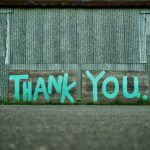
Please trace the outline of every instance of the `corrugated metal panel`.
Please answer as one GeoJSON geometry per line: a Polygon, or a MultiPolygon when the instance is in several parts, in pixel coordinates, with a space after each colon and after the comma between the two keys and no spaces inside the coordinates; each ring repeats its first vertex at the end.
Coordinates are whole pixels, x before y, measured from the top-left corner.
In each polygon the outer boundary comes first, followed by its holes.
{"type": "Polygon", "coordinates": [[[13,11],[13,9],[10,9],[6,8],[8,9],[4,8],[0,8],[0,12],[1,14],[12,13],[13,11]]]}
{"type": "Polygon", "coordinates": [[[44,24],[43,39],[44,37],[43,44],[43,61],[44,65],[46,62],[47,64],[51,63],[58,64],[60,61],[61,63],[60,52],[60,36],[59,32],[60,28],[60,13],[57,9],[53,9],[53,11],[49,11],[49,9],[47,9],[45,10],[44,19],[44,24]]]}
{"type": "Polygon", "coordinates": [[[60,63],[64,64],[68,64],[68,63],[72,64],[76,64],[77,62],[77,46],[76,48],[77,42],[77,25],[76,21],[77,17],[77,10],[73,10],[73,9],[69,11],[69,14],[67,9],[64,9],[60,11],[60,28],[59,32],[60,36],[60,63]]]}
{"type": "Polygon", "coordinates": [[[5,60],[5,57],[1,57],[0,55],[0,100],[6,100],[7,99],[8,89],[8,73],[9,67],[4,64],[5,60]]]}
{"type": "Polygon", "coordinates": [[[139,38],[140,42],[139,44],[140,56],[140,63],[147,63],[147,59],[146,44],[146,15],[144,14],[140,14],[140,19],[139,17],[140,21],[140,24],[139,25],[140,29],[139,34],[140,34],[139,38]]]}
{"type": "Polygon", "coordinates": [[[146,43],[147,55],[150,55],[150,35],[147,35],[146,38],[146,43]]]}
{"type": "MultiPolygon", "coordinates": [[[[22,63],[26,63],[26,21],[27,23],[26,15],[26,11],[18,9],[15,9],[10,18],[10,63],[14,63],[17,64],[22,63]]],[[[30,30],[32,30],[31,28],[30,30]]]]}
{"type": "Polygon", "coordinates": [[[101,63],[140,63],[139,38],[139,24],[140,10],[136,9],[69,9],[31,9],[27,10],[23,9],[15,9],[11,21],[11,27],[12,25],[11,34],[11,63],[15,64],[22,63],[26,63],[30,64],[35,63],[50,63],[54,64],[56,63],[61,64],[66,63],[66,64],[83,63],[92,64],[101,63]]]}
{"type": "MultiPolygon", "coordinates": [[[[105,43],[104,44],[104,51],[103,49],[104,60],[102,60],[106,63],[117,63],[117,59],[118,60],[115,54],[116,52],[116,39],[117,41],[116,37],[116,33],[117,27],[116,19],[120,19],[118,18],[113,18],[115,17],[114,14],[116,12],[109,10],[106,12],[104,12],[103,19],[104,17],[102,29],[102,33],[101,34],[103,35],[105,43]]],[[[123,50],[125,49],[120,49],[123,50]]]]}
{"type": "Polygon", "coordinates": [[[94,38],[93,40],[94,36],[93,38],[94,35],[93,30],[93,10],[89,9],[87,10],[78,10],[77,13],[77,42],[78,58],[78,63],[94,63],[94,57],[93,44],[94,38]]]}
{"type": "Polygon", "coordinates": [[[150,14],[146,14],[146,45],[147,55],[150,55],[150,14]]]}
{"type": "Polygon", "coordinates": [[[104,21],[104,12],[102,9],[101,11],[93,10],[93,35],[94,33],[93,41],[94,57],[94,63],[102,63],[105,58],[104,54],[105,50],[105,35],[101,34],[103,33],[104,21]]]}
{"type": "MultiPolygon", "coordinates": [[[[147,67],[149,78],[149,82],[148,80],[149,84],[149,88],[150,86],[150,55],[148,55],[147,60],[147,67]]],[[[150,95],[150,87],[149,89],[149,97],[150,95]]]]}
{"type": "Polygon", "coordinates": [[[150,35],[150,14],[146,14],[146,35],[150,35]]]}
{"type": "Polygon", "coordinates": [[[44,21],[44,17],[43,13],[45,13],[41,10],[35,9],[36,10],[25,11],[26,14],[27,12],[27,17],[26,34],[26,51],[27,49],[26,61],[27,65],[29,63],[34,63],[39,64],[43,63],[43,32],[44,21]]]}
{"type": "Polygon", "coordinates": [[[150,9],[148,9],[144,8],[146,9],[141,9],[140,13],[143,14],[150,14],[150,9]]]}
{"type": "Polygon", "coordinates": [[[7,15],[5,14],[0,14],[0,56],[3,57],[1,56],[5,57],[6,53],[5,55],[6,51],[6,43],[7,29],[7,15]]]}
{"type": "Polygon", "coordinates": [[[124,25],[125,23],[124,27],[125,41],[124,40],[125,44],[125,50],[124,48],[125,52],[126,62],[134,63],[138,63],[139,62],[140,64],[140,58],[139,53],[140,55],[139,48],[139,12],[133,11],[134,12],[130,11],[129,12],[125,11],[124,14],[124,25]]]}
{"type": "Polygon", "coordinates": [[[3,14],[5,13],[1,14],[0,12],[0,100],[4,100],[6,98],[7,94],[7,85],[8,81],[7,76],[8,78],[7,73],[7,67],[5,65],[6,49],[6,45],[7,29],[7,14],[3,14]]]}

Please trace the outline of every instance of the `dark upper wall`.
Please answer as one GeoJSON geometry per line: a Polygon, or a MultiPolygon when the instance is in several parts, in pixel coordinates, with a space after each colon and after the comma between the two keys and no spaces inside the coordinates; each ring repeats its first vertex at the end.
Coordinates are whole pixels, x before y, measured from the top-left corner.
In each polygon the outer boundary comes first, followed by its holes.
{"type": "Polygon", "coordinates": [[[1,0],[0,3],[0,7],[54,7],[52,6],[59,7],[150,7],[150,0],[1,0]]]}

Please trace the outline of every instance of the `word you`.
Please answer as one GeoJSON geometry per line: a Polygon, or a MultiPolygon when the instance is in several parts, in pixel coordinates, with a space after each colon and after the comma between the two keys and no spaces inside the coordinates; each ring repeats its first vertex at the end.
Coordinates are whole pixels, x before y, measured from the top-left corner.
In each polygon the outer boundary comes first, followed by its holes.
{"type": "MultiPolygon", "coordinates": [[[[51,74],[48,78],[48,86],[46,86],[44,78],[40,77],[37,80],[36,86],[33,93],[31,92],[33,91],[32,86],[32,82],[30,81],[24,81],[22,85],[23,97],[23,101],[37,101],[39,93],[43,93],[46,101],[49,101],[50,99],[50,95],[52,94],[53,88],[57,91],[55,92],[61,94],[61,100],[60,98],[61,103],[64,103],[67,98],[71,103],[75,103],[75,101],[71,94],[70,95],[70,90],[74,88],[77,85],[75,81],[69,84],[68,83],[69,76],[68,73],[66,73],[62,76],[63,75],[59,75],[57,79],[52,75],[51,74]]],[[[110,76],[103,81],[102,86],[102,92],[104,96],[108,99],[112,99],[116,97],[118,95],[119,91],[119,82],[117,78],[118,77],[110,76]],[[107,86],[110,82],[114,84],[114,88],[113,91],[109,92],[107,90],[107,86]]],[[[127,76],[123,76],[122,81],[122,89],[123,95],[124,97],[129,99],[136,98],[140,98],[139,85],[139,80],[137,76],[134,76],[134,89],[132,93],[130,92],[129,94],[128,89],[128,80],[127,76]]],[[[100,82],[102,77],[105,75],[105,71],[100,72],[95,78],[90,71],[86,71],[86,74],[92,84],[93,97],[93,101],[96,102],[98,101],[98,82],[100,82]]],[[[11,75],[9,76],[9,80],[13,80],[14,82],[14,97],[16,101],[19,101],[20,99],[20,89],[19,89],[21,81],[29,79],[29,75],[25,74],[26,75],[11,75]]],[[[148,98],[148,96],[144,95],[142,98],[145,100],[149,99],[148,98]]]]}

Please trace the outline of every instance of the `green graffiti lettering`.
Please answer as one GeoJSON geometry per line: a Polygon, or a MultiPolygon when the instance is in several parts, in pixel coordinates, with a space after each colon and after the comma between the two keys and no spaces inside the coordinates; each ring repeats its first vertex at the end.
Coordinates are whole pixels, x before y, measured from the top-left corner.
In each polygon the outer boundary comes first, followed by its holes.
{"type": "Polygon", "coordinates": [[[68,99],[69,99],[71,103],[75,103],[74,99],[73,98],[69,92],[69,90],[70,90],[74,87],[76,86],[76,82],[72,82],[70,85],[66,85],[68,84],[68,73],[65,73],[64,76],[63,83],[62,92],[61,99],[61,103],[64,103],[65,102],[65,98],[68,97],[68,99]]]}
{"type": "Polygon", "coordinates": [[[108,98],[108,99],[112,99],[116,97],[119,92],[119,85],[118,81],[116,77],[109,77],[105,79],[102,86],[102,89],[104,96],[108,98]],[[112,93],[108,93],[107,90],[107,85],[109,82],[113,82],[115,86],[115,88],[113,92],[112,93]]]}
{"type": "Polygon", "coordinates": [[[124,76],[123,79],[123,93],[124,97],[131,99],[135,97],[139,98],[140,97],[139,88],[139,84],[138,77],[134,77],[134,89],[133,93],[129,93],[127,89],[127,76],[124,76]]]}
{"type": "Polygon", "coordinates": [[[55,88],[57,93],[61,93],[62,86],[63,78],[62,76],[58,76],[58,83],[55,78],[55,77],[51,75],[50,77],[49,75],[48,82],[48,93],[51,94],[52,94],[52,86],[54,86],[54,88],[55,88]]]}
{"type": "Polygon", "coordinates": [[[27,101],[28,98],[28,101],[32,101],[32,82],[23,82],[23,101],[27,101]]]}
{"type": "Polygon", "coordinates": [[[92,82],[93,86],[93,101],[96,102],[98,101],[98,93],[97,84],[100,79],[104,76],[105,72],[105,71],[100,72],[98,76],[96,77],[95,77],[88,71],[86,71],[86,74],[92,82]]]}
{"type": "Polygon", "coordinates": [[[39,77],[37,83],[34,94],[33,99],[33,101],[36,101],[38,96],[38,93],[41,93],[39,92],[43,93],[46,99],[47,102],[49,99],[49,95],[48,95],[46,87],[45,82],[43,78],[39,77]]]}
{"type": "Polygon", "coordinates": [[[16,101],[19,101],[20,99],[20,93],[19,95],[20,89],[19,91],[20,80],[28,79],[28,75],[10,75],[9,78],[9,80],[14,80],[14,89],[15,87],[14,92],[14,97],[16,101]]]}

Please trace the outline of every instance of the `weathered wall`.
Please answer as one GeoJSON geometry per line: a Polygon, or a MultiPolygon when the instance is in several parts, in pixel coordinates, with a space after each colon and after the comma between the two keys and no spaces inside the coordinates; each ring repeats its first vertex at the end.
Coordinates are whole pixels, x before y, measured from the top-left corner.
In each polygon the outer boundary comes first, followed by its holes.
{"type": "Polygon", "coordinates": [[[10,24],[11,28],[10,35],[11,51],[11,55],[10,59],[12,64],[41,64],[45,63],[58,64],[81,64],[85,63],[89,64],[106,63],[140,63],[139,40],[139,19],[140,11],[135,9],[131,10],[127,10],[93,9],[33,9],[25,10],[21,9],[17,9],[12,12],[10,24]]]}
{"type": "MultiPolygon", "coordinates": [[[[1,74],[6,80],[1,79],[1,84],[0,89],[5,89],[1,87],[5,85],[6,89],[8,84],[8,67],[10,71],[17,70],[77,70],[78,89],[77,94],[78,99],[81,98],[81,90],[82,86],[81,82],[82,74],[82,70],[113,70],[117,71],[121,70],[126,71],[149,71],[147,56],[150,53],[147,53],[146,47],[148,48],[148,43],[149,36],[145,32],[148,26],[148,22],[144,22],[146,17],[148,21],[149,10],[135,9],[58,9],[44,9],[0,9],[0,33],[0,45],[2,48],[0,49],[1,61],[0,67],[6,69],[0,69],[1,74]],[[5,65],[7,59],[8,65],[5,65]]],[[[8,97],[2,92],[1,92],[1,98],[8,97]]],[[[7,90],[0,90],[3,91],[7,90]]]]}
{"type": "Polygon", "coordinates": [[[5,65],[6,49],[6,44],[7,28],[7,15],[5,14],[0,14],[0,99],[5,99],[7,97],[7,93],[8,89],[7,91],[8,79],[8,71],[7,71],[8,69],[6,65],[5,65]]]}

